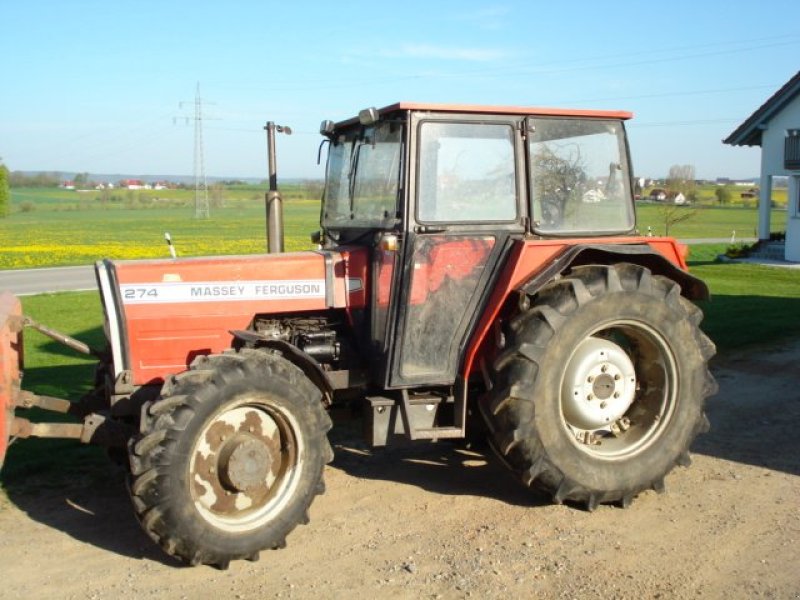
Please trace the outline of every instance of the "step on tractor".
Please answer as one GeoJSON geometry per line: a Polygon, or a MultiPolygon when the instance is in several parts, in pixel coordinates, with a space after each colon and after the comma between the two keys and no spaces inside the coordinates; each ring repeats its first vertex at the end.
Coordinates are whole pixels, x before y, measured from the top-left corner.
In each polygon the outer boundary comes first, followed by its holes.
{"type": "MultiPolygon", "coordinates": [[[[324,491],[323,470],[334,457],[328,438],[331,407],[359,403],[367,442],[373,446],[482,436],[522,484],[546,493],[552,500],[592,510],[603,503],[627,506],[643,490],[663,491],[665,476],[677,465],[688,465],[691,441],[708,427],[703,402],[717,387],[707,367],[716,347],[699,329],[702,314],[692,301],[708,299],[708,287],[686,271],[687,248],[670,238],[637,235],[625,123],[630,112],[400,103],[339,122],[323,121],[320,130],[328,157],[316,250],[261,255],[96,262],[96,277],[104,311],[105,348],[94,350],[23,315],[18,300],[8,292],[0,297],[0,456],[11,441],[27,437],[62,437],[109,446],[112,455],[123,456],[134,511],[144,530],[167,553],[187,563],[226,567],[232,559],[257,559],[261,550],[280,548],[297,524],[306,522],[313,498],[324,491]],[[94,390],[75,403],[22,390],[23,331],[32,327],[98,359],[94,390]],[[14,413],[33,407],[69,414],[74,422],[35,422],[14,413]]],[[[270,247],[282,249],[280,210],[270,210],[270,247]]],[[[273,188],[267,200],[280,200],[273,188]]]]}

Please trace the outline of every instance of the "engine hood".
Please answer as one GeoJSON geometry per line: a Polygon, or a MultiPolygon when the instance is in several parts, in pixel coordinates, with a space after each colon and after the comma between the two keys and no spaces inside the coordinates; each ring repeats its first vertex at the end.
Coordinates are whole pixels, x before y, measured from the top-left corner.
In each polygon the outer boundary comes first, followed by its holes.
{"type": "Polygon", "coordinates": [[[106,330],[111,343],[116,372],[131,371],[135,385],[157,382],[169,374],[184,370],[197,355],[216,353],[231,347],[231,330],[246,329],[256,315],[277,314],[359,308],[365,305],[367,250],[363,248],[339,248],[334,251],[324,250],[278,254],[133,261],[102,261],[95,266],[106,312],[106,330]]]}

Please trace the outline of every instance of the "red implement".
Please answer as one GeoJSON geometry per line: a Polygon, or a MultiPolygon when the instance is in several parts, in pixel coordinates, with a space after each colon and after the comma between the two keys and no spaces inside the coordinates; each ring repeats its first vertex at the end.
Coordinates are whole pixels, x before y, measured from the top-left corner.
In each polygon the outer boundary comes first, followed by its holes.
{"type": "Polygon", "coordinates": [[[20,389],[22,357],[22,315],[20,301],[12,294],[4,291],[0,296],[0,467],[2,467],[9,441],[14,414],[15,401],[20,389]]]}

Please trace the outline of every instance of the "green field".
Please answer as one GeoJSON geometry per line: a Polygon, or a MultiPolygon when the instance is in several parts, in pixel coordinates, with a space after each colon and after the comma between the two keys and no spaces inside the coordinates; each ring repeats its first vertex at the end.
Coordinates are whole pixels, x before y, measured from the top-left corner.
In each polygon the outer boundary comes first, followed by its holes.
{"type": "MultiPolygon", "coordinates": [[[[193,190],[134,191],[116,190],[104,195],[95,191],[84,193],[54,188],[18,188],[12,190],[12,213],[8,218],[0,219],[0,269],[89,264],[102,258],[125,259],[168,257],[168,251],[163,234],[169,231],[180,256],[260,253],[265,250],[265,229],[264,186],[243,186],[226,187],[212,202],[210,219],[194,219],[193,190]]],[[[730,238],[734,230],[738,239],[756,236],[757,209],[734,205],[722,207],[706,202],[698,207],[690,219],[673,226],[669,234],[681,238],[730,238]]],[[[319,228],[319,190],[316,185],[283,185],[285,213],[286,250],[311,249],[309,234],[319,228]]],[[[663,235],[665,228],[664,205],[637,202],[637,223],[639,232],[663,235]]],[[[772,211],[772,231],[785,230],[786,211],[778,208],[772,211]]],[[[694,210],[679,208],[680,213],[694,210]]]]}
{"type": "MultiPolygon", "coordinates": [[[[264,189],[251,188],[226,191],[225,206],[211,208],[211,219],[194,219],[191,190],[167,190],[158,194],[170,192],[171,198],[164,206],[154,202],[128,205],[109,202],[104,204],[90,196],[83,206],[73,204],[67,199],[75,197],[76,192],[53,189],[12,189],[13,211],[8,218],[0,220],[0,268],[19,268],[87,264],[103,258],[156,258],[169,256],[163,233],[170,233],[179,255],[186,256],[259,253],[265,250],[265,224],[264,189]],[[35,207],[23,213],[19,208],[26,201],[35,207]]],[[[290,251],[311,248],[310,233],[318,228],[319,214],[319,199],[305,199],[300,190],[290,188],[284,197],[286,249],[290,251]]]]}
{"type": "MultiPolygon", "coordinates": [[[[756,208],[701,206],[696,208],[690,207],[677,209],[679,214],[694,211],[693,216],[687,220],[673,226],[670,231],[671,236],[681,238],[729,238],[735,230],[737,239],[752,237],[757,237],[757,212],[756,208]]],[[[649,225],[655,235],[665,235],[665,224],[664,205],[652,204],[637,204],[637,228],[643,234],[647,232],[649,225]]],[[[786,225],[787,211],[782,209],[771,209],[771,232],[785,231],[786,225]]]]}

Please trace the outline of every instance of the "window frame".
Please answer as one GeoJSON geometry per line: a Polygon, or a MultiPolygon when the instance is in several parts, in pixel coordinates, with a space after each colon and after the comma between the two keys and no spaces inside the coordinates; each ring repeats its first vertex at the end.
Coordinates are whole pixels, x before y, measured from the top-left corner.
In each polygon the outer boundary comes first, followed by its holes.
{"type": "MultiPolygon", "coordinates": [[[[320,225],[324,230],[338,232],[350,230],[360,231],[369,230],[390,230],[396,227],[405,192],[406,162],[406,145],[404,131],[407,126],[406,120],[387,119],[370,126],[357,125],[342,131],[339,135],[343,136],[346,140],[341,144],[350,146],[347,159],[350,171],[355,170],[341,182],[348,186],[348,200],[353,204],[352,209],[356,207],[356,191],[359,181],[359,156],[361,147],[367,143],[366,139],[369,132],[385,125],[399,127],[398,150],[398,169],[396,173],[396,184],[394,206],[394,211],[385,210],[382,219],[364,220],[356,220],[353,216],[358,214],[355,210],[351,210],[349,219],[334,221],[328,216],[329,200],[326,195],[329,189],[325,188],[321,213],[320,225]]],[[[329,149],[326,165],[325,182],[329,182],[331,154],[329,149]]]]}

